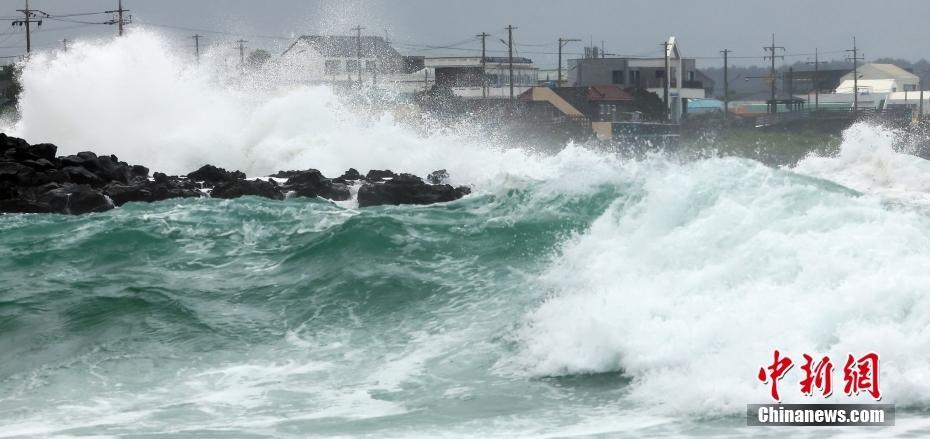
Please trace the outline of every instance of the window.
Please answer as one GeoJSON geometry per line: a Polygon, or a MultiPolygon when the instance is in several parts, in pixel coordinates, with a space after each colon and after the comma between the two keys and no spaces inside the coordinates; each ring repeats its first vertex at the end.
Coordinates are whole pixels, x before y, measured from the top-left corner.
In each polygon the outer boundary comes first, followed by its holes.
{"type": "Polygon", "coordinates": [[[638,87],[640,80],[640,71],[638,70],[631,70],[629,73],[629,77],[631,85],[637,85],[638,87]]]}
{"type": "Polygon", "coordinates": [[[324,70],[326,75],[335,75],[340,73],[341,61],[337,60],[325,60],[324,70]]]}
{"type": "Polygon", "coordinates": [[[663,70],[656,70],[655,73],[655,77],[658,78],[664,78],[665,76],[665,71],[663,70]]]}
{"type": "Polygon", "coordinates": [[[612,72],[612,83],[615,84],[621,84],[619,85],[625,84],[625,80],[626,72],[623,70],[616,70],[612,72]]]}
{"type": "Polygon", "coordinates": [[[369,60],[365,62],[365,67],[367,72],[375,72],[377,68],[377,65],[376,61],[369,60]]]}
{"type": "Polygon", "coordinates": [[[688,78],[689,81],[695,81],[695,72],[693,71],[689,71],[688,78]]]}
{"type": "Polygon", "coordinates": [[[355,73],[358,71],[359,67],[358,60],[347,60],[346,63],[346,69],[348,73],[355,73]]]}

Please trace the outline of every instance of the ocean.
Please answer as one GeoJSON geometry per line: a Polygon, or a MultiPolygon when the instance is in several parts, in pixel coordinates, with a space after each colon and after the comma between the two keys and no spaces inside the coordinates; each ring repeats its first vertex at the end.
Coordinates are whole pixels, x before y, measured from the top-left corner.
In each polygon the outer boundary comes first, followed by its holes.
{"type": "MultiPolygon", "coordinates": [[[[930,435],[930,388],[930,163],[910,154],[893,130],[862,122],[845,131],[839,153],[775,167],[739,157],[688,159],[661,152],[633,159],[574,142],[555,152],[486,140],[459,129],[416,132],[388,116],[350,112],[327,87],[268,87],[230,77],[214,62],[193,66],[154,32],[137,31],[120,40],[76,43],[68,53],[38,54],[24,70],[19,119],[4,122],[4,130],[33,142],[55,142],[63,155],[88,149],[168,172],[186,173],[208,162],[259,177],[277,170],[315,168],[334,176],[351,167],[418,173],[447,168],[453,183],[470,185],[475,192],[460,201],[429,206],[388,206],[360,209],[353,203],[311,199],[191,199],[128,205],[105,213],[82,215],[0,215],[0,437],[238,438],[369,437],[680,437],[930,435]],[[803,351],[842,358],[848,353],[880,353],[883,402],[898,405],[897,426],[878,429],[746,427],[746,404],[769,402],[768,389],[755,376],[771,360],[773,348],[799,357],[803,351]]],[[[792,388],[798,367],[781,384],[785,402],[822,402],[792,388]]],[[[835,393],[827,402],[871,402],[835,393]]]]}

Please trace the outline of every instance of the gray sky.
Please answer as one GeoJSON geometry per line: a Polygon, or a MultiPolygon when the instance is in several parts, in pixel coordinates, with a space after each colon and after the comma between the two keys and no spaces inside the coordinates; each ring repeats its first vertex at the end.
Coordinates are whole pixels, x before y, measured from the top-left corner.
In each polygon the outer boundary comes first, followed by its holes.
{"type": "MultiPolygon", "coordinates": [[[[566,1],[528,0],[471,0],[467,1],[399,0],[124,0],[124,7],[130,9],[136,26],[145,24],[174,26],[188,29],[156,28],[173,38],[180,50],[193,50],[192,34],[206,34],[205,43],[233,48],[233,41],[241,37],[249,41],[249,48],[279,49],[287,44],[286,38],[268,38],[317,33],[347,34],[357,24],[367,27],[366,34],[388,35],[402,53],[432,56],[477,54],[481,46],[474,34],[489,32],[488,48],[503,54],[506,48],[498,39],[506,37],[506,25],[516,25],[517,54],[534,59],[541,68],[555,68],[556,40],[559,36],[584,39],[565,48],[570,58],[592,40],[599,45],[603,39],[609,54],[659,56],[659,44],[669,35],[678,36],[684,56],[700,58],[698,66],[720,66],[719,49],[730,48],[734,64],[761,64],[762,48],[775,32],[777,45],[787,47],[787,61],[806,60],[817,46],[825,59],[842,59],[855,34],[866,58],[893,57],[913,59],[930,58],[930,52],[921,42],[930,40],[930,0],[657,0],[588,0],[566,1]]],[[[72,22],[46,20],[32,42],[39,50],[60,46],[62,39],[98,38],[116,33],[115,27],[77,23],[106,21],[106,15],[63,18],[72,22]]],[[[115,9],[117,0],[31,0],[31,7],[56,15],[115,9]]],[[[9,25],[0,21],[0,56],[22,54],[25,43],[24,30],[9,25]]],[[[24,6],[21,0],[0,1],[0,17],[13,17],[24,6]]]]}

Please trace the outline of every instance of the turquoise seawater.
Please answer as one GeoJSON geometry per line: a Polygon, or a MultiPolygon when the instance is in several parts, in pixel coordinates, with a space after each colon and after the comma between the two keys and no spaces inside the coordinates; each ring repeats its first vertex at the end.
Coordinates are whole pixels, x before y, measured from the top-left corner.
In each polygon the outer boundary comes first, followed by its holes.
{"type": "MultiPolygon", "coordinates": [[[[791,348],[831,351],[870,346],[886,355],[886,393],[906,410],[896,433],[926,434],[918,373],[927,372],[925,342],[927,264],[930,259],[930,219],[910,204],[888,203],[830,181],[737,159],[712,159],[682,164],[659,159],[627,165],[589,184],[510,178],[459,201],[441,205],[356,208],[320,200],[200,199],[128,205],[110,212],[80,216],[2,215],[0,228],[0,437],[502,437],[783,435],[785,430],[746,429],[743,411],[746,403],[765,402],[765,386],[752,380],[776,342],[791,348]],[[764,329],[776,317],[791,319],[780,331],[764,329]]],[[[797,435],[848,434],[849,430],[793,430],[797,435]]]]}

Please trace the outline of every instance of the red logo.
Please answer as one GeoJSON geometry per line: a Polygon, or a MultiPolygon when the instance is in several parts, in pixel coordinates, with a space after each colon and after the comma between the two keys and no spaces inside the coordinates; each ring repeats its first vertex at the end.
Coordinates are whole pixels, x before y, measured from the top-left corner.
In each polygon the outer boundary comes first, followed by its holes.
{"type": "MultiPolygon", "coordinates": [[[[850,353],[843,368],[844,380],[844,394],[851,396],[857,395],[861,392],[865,392],[877,401],[881,399],[881,393],[879,387],[879,356],[873,351],[857,359],[850,353]]],[[[814,356],[803,354],[804,362],[801,367],[805,377],[799,382],[801,393],[805,396],[812,397],[816,392],[826,398],[832,395],[834,366],[829,356],[825,356],[815,361],[814,356]]],[[[757,378],[763,383],[770,385],[770,393],[773,400],[780,402],[778,383],[791,368],[794,364],[790,357],[782,356],[780,351],[776,349],[773,356],[773,362],[769,365],[760,367],[757,378]]]]}

